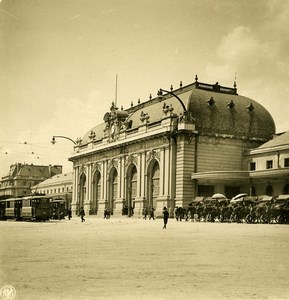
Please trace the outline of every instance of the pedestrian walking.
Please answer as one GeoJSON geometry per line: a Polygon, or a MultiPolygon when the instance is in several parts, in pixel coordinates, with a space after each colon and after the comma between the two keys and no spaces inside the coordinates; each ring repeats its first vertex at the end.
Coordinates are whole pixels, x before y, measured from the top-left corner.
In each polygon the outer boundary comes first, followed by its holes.
{"type": "Polygon", "coordinates": [[[145,216],[142,218],[146,220],[147,219],[147,215],[148,213],[147,212],[148,210],[146,206],[144,209],[143,207],[143,215],[145,216]]]}
{"type": "Polygon", "coordinates": [[[72,216],[72,213],[70,208],[68,208],[67,213],[69,221],[70,220],[72,216]]]}
{"type": "Polygon", "coordinates": [[[153,220],[155,220],[154,214],[154,210],[153,205],[150,210],[150,214],[149,221],[152,217],[153,220]]]}
{"type": "Polygon", "coordinates": [[[79,214],[81,218],[81,222],[84,222],[85,221],[84,216],[85,216],[85,212],[82,206],[80,209],[80,210],[79,214]]]}
{"type": "Polygon", "coordinates": [[[163,216],[164,224],[163,229],[166,229],[166,226],[168,222],[169,214],[169,213],[166,207],[164,207],[163,210],[163,216]]]}

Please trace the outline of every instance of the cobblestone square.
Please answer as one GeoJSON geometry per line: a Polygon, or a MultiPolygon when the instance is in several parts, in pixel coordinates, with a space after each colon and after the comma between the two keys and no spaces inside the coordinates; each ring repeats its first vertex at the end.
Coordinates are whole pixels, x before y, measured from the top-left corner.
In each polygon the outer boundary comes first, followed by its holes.
{"type": "Polygon", "coordinates": [[[12,285],[16,290],[16,299],[54,299],[191,299],[289,299],[288,281],[289,275],[288,250],[289,246],[288,225],[265,225],[180,222],[170,219],[166,230],[162,228],[162,220],[146,220],[134,218],[122,218],[106,220],[89,216],[82,224],[79,218],[75,217],[69,220],[42,222],[26,222],[4,221],[0,222],[1,240],[1,286],[12,285]]]}

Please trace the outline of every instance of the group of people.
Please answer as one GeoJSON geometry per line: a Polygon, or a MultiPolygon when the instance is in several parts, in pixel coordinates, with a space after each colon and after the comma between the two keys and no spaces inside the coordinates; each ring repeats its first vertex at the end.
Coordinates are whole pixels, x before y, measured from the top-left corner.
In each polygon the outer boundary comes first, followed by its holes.
{"type": "MultiPolygon", "coordinates": [[[[163,229],[166,229],[167,223],[168,223],[169,213],[166,207],[164,207],[163,210],[163,220],[164,222],[163,229]]],[[[79,213],[80,219],[81,217],[81,222],[84,222],[85,220],[85,212],[83,208],[84,207],[81,207],[79,213]]],[[[155,219],[154,212],[154,208],[152,207],[151,207],[149,216],[149,220],[153,219],[154,221],[155,219]]],[[[108,218],[108,214],[110,218],[110,212],[105,209],[104,214],[104,218],[108,218]]],[[[148,218],[147,217],[147,215],[146,211],[148,210],[145,210],[144,215],[144,219],[148,218]]],[[[70,220],[70,217],[69,218],[70,220]]]]}
{"type": "Polygon", "coordinates": [[[55,220],[61,220],[65,218],[67,216],[69,220],[71,219],[72,215],[71,209],[69,208],[66,210],[54,208],[52,212],[52,219],[55,220]]]}

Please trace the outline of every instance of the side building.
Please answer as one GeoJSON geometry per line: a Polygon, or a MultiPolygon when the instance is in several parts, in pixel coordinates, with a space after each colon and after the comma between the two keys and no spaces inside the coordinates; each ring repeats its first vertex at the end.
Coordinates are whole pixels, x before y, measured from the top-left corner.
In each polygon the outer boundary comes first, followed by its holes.
{"type": "Polygon", "coordinates": [[[244,157],[245,163],[250,171],[250,185],[251,189],[250,193],[253,195],[262,195],[264,194],[272,196],[277,196],[281,194],[289,194],[289,131],[276,135],[275,135],[273,139],[265,143],[259,147],[246,152],[244,157]]]}
{"type": "Polygon", "coordinates": [[[150,97],[148,101],[134,105],[125,110],[119,108],[113,103],[104,117],[104,122],[91,129],[75,147],[74,154],[68,159],[74,163],[72,211],[77,214],[80,207],[84,207],[87,214],[102,213],[104,209],[109,209],[112,214],[121,215],[131,207],[135,215],[141,215],[144,209],[154,208],[158,216],[165,205],[172,214],[174,206],[187,206],[197,195],[210,196],[214,193],[224,193],[229,198],[241,192],[249,192],[250,188],[249,172],[244,159],[244,152],[258,147],[270,140],[275,133],[275,123],[269,112],[256,101],[243,96],[238,95],[235,83],[233,88],[199,82],[197,76],[195,82],[186,86],[180,85],[179,89],[160,90],[155,98],[150,97]]]}
{"type": "Polygon", "coordinates": [[[31,193],[31,187],[57,174],[62,174],[62,166],[58,165],[48,165],[48,166],[28,164],[17,163],[10,166],[10,169],[7,175],[2,177],[0,183],[0,198],[2,199],[14,197],[21,197],[31,193]]]}
{"type": "Polygon", "coordinates": [[[59,199],[67,201],[67,206],[70,207],[70,205],[72,198],[72,172],[67,173],[59,174],[52,176],[52,177],[45,180],[32,187],[31,188],[32,193],[39,193],[43,194],[48,195],[55,199],[59,199]]]}

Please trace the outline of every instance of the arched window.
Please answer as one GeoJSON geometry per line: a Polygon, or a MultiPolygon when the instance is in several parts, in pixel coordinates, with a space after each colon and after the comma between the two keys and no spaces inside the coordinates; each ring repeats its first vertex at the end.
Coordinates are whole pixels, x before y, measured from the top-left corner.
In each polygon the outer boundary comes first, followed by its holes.
{"type": "Polygon", "coordinates": [[[137,171],[136,167],[134,167],[131,174],[131,195],[132,199],[136,199],[135,198],[137,195],[137,171]]]}
{"type": "Polygon", "coordinates": [[[128,214],[128,216],[132,216],[134,212],[135,206],[135,199],[137,196],[137,169],[135,165],[133,164],[128,168],[127,179],[128,177],[127,186],[127,198],[126,207],[124,207],[124,211],[123,212],[124,214],[128,214]]]}
{"type": "Polygon", "coordinates": [[[84,203],[84,201],[86,198],[86,176],[85,174],[81,174],[80,178],[79,189],[79,208],[83,207],[84,203]]]}
{"type": "Polygon", "coordinates": [[[101,175],[99,171],[96,171],[94,175],[93,184],[93,197],[91,205],[91,214],[97,214],[98,208],[98,203],[100,198],[101,186],[101,175]]]}
{"type": "Polygon", "coordinates": [[[109,194],[110,194],[108,205],[108,207],[107,207],[110,211],[111,214],[113,214],[113,211],[115,207],[115,200],[117,199],[118,193],[117,195],[118,187],[118,173],[116,169],[116,168],[113,167],[110,172],[110,190],[109,194]]]}
{"type": "Polygon", "coordinates": [[[153,202],[152,204],[156,209],[156,201],[159,194],[160,188],[159,186],[160,182],[160,171],[159,164],[157,163],[155,163],[153,167],[152,174],[152,198],[153,202]]]}

